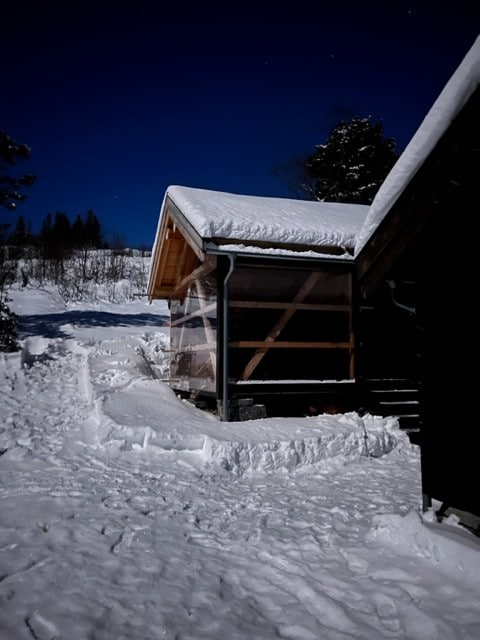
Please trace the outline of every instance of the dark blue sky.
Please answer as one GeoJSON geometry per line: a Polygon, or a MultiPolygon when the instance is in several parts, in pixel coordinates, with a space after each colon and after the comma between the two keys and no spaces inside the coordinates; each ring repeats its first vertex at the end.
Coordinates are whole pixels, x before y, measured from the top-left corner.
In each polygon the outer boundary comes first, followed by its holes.
{"type": "MultiPolygon", "coordinates": [[[[480,32],[480,2],[326,2],[302,0],[225,2],[177,1],[15,2],[13,7],[2,9],[0,126],[17,141],[31,146],[31,160],[18,166],[37,175],[37,181],[18,210],[36,231],[47,212],[64,211],[72,219],[92,208],[97,215],[110,242],[119,236],[127,245],[151,247],[165,189],[172,184],[258,195],[291,197],[285,181],[274,175],[275,167],[323,142],[329,130],[342,118],[360,115],[383,121],[385,135],[395,138],[400,152],[480,32]]],[[[16,222],[16,216],[4,211],[0,220],[16,222]]]]}

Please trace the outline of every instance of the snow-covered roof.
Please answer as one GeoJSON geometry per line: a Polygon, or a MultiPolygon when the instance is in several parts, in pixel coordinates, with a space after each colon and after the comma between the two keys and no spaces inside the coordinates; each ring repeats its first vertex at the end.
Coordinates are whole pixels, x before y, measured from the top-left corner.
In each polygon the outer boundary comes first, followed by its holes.
{"type": "Polygon", "coordinates": [[[169,186],[166,192],[162,211],[165,206],[166,199],[170,198],[199,235],[205,239],[218,239],[235,241],[247,244],[254,242],[270,243],[277,246],[281,244],[342,248],[346,250],[353,250],[356,236],[365,220],[369,207],[364,205],[305,201],[285,198],[242,195],[181,186],[169,186]]]}
{"type": "Polygon", "coordinates": [[[285,198],[234,194],[184,186],[173,185],[168,187],[164,195],[153,248],[147,288],[150,299],[169,296],[178,291],[178,286],[198,267],[199,260],[207,267],[206,254],[233,253],[252,254],[256,256],[307,260],[343,260],[352,262],[356,235],[362,226],[369,209],[367,205],[305,201],[285,198]]]}
{"type": "Polygon", "coordinates": [[[462,61],[427,114],[419,128],[392,169],[377,193],[362,227],[358,234],[355,245],[355,257],[359,254],[380,223],[421,166],[451,123],[474,92],[480,81],[480,35],[462,61]]]}

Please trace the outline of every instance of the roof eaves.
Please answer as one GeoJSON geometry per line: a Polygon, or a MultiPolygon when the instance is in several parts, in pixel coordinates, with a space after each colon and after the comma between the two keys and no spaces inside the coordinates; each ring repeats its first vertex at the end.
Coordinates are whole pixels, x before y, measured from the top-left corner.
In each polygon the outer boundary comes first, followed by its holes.
{"type": "Polygon", "coordinates": [[[204,261],[205,255],[204,247],[205,241],[192,225],[172,199],[167,194],[165,208],[166,214],[170,216],[177,226],[200,260],[204,261]]]}
{"type": "Polygon", "coordinates": [[[328,251],[329,247],[322,247],[323,251],[318,248],[306,251],[286,249],[282,251],[280,248],[270,250],[257,247],[231,244],[227,246],[220,245],[210,241],[205,243],[204,248],[206,254],[231,256],[250,259],[281,260],[308,262],[333,262],[337,263],[342,262],[352,263],[354,259],[352,254],[347,252],[340,253],[332,251],[328,251]]]}

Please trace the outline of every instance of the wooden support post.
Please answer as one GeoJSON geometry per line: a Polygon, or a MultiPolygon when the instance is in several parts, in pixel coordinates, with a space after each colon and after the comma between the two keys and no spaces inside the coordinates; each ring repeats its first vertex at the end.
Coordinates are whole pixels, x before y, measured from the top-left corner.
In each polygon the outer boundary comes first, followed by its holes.
{"type": "MultiPolygon", "coordinates": [[[[205,333],[206,343],[216,345],[216,337],[207,314],[207,309],[212,307],[206,304],[206,299],[203,287],[201,281],[197,279],[195,283],[197,289],[199,305],[202,312],[201,316],[205,333]]],[[[210,351],[210,358],[214,379],[216,379],[216,354],[215,349],[210,351]]]]}

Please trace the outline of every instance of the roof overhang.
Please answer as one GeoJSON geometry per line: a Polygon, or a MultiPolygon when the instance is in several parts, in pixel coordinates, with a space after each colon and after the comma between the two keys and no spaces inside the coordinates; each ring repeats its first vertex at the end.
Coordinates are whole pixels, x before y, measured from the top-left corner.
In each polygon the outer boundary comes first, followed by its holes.
{"type": "Polygon", "coordinates": [[[154,244],[147,293],[149,300],[160,299],[183,298],[190,283],[201,275],[205,275],[215,268],[216,260],[215,256],[233,254],[264,259],[315,261],[342,260],[353,261],[352,251],[338,246],[316,246],[290,243],[270,242],[258,240],[249,240],[247,246],[239,239],[217,237],[213,238],[201,236],[167,193],[162,206],[159,224],[154,244]]]}
{"type": "Polygon", "coordinates": [[[356,274],[361,296],[365,298],[376,289],[402,256],[420,240],[424,242],[433,241],[437,234],[427,232],[432,226],[440,223],[439,213],[448,211],[450,216],[465,216],[468,212],[455,210],[456,202],[465,202],[465,193],[478,183],[478,168],[480,164],[480,90],[478,86],[459,113],[449,126],[413,177],[403,190],[356,258],[356,274]]]}
{"type": "Polygon", "coordinates": [[[182,297],[182,292],[189,284],[188,277],[205,261],[205,254],[202,248],[203,241],[186,219],[172,200],[167,197],[163,204],[159,226],[156,237],[153,252],[147,293],[149,300],[165,298],[182,297]]]}

